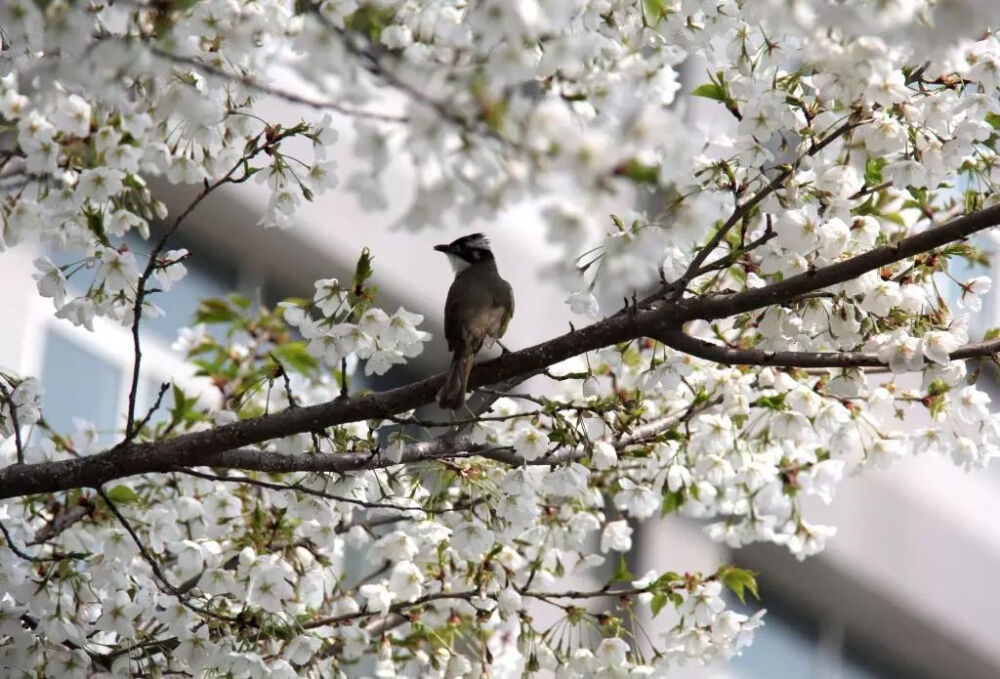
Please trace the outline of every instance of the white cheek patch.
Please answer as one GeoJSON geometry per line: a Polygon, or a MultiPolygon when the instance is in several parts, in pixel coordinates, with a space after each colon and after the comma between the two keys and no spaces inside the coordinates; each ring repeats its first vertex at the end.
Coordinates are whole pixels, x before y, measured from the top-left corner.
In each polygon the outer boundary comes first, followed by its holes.
{"type": "Polygon", "coordinates": [[[448,259],[456,275],[470,266],[469,262],[459,257],[449,253],[447,253],[448,259]]]}

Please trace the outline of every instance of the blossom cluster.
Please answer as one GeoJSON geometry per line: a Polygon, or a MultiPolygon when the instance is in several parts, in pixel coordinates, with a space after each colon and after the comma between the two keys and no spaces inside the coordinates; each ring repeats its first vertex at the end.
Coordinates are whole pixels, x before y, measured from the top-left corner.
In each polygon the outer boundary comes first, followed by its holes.
{"type": "MultiPolygon", "coordinates": [[[[213,3],[177,17],[169,35],[152,38],[155,9],[132,11],[109,4],[92,12],[73,3],[59,3],[45,11],[29,0],[14,0],[0,11],[8,43],[0,63],[0,121],[16,134],[16,150],[5,154],[1,173],[5,195],[0,250],[28,239],[70,262],[56,266],[48,255],[36,261],[39,294],[53,299],[59,317],[91,329],[95,315],[132,325],[140,282],[155,276],[161,290],[183,277],[182,253],[139,242],[150,237],[151,226],[169,224],[167,207],[150,193],[149,182],[157,177],[176,184],[215,184],[254,178],[270,188],[269,208],[261,221],[268,226],[289,227],[295,207],[337,184],[334,162],[326,160],[326,150],[338,137],[329,114],[314,123],[285,127],[265,124],[254,114],[247,87],[236,82],[217,88],[195,65],[206,55],[252,70],[263,68],[279,45],[258,39],[276,18],[287,22],[285,3],[213,3]],[[310,164],[281,152],[281,142],[293,136],[311,139],[314,159],[310,164]],[[140,20],[129,30],[108,33],[108,28],[131,20],[140,20]],[[134,96],[135,83],[142,83],[143,96],[134,96]],[[250,164],[263,156],[267,163],[250,164]],[[179,65],[190,59],[186,72],[179,65]]],[[[159,310],[148,300],[142,299],[143,312],[154,316],[159,310]]]]}
{"type": "MultiPolygon", "coordinates": [[[[291,228],[297,207],[339,183],[327,150],[349,126],[356,164],[343,183],[367,209],[385,208],[390,177],[409,164],[416,191],[400,222],[409,228],[484,218],[525,197],[536,197],[572,311],[597,319],[626,296],[631,314],[687,308],[812,274],[999,202],[1000,39],[988,26],[993,2],[771,0],[255,1],[88,3],[11,0],[0,5],[0,124],[7,133],[0,154],[0,248],[39,243],[35,281],[59,318],[91,329],[96,315],[136,328],[157,310],[148,283],[165,290],[184,276],[187,250],[169,249],[169,241],[208,192],[252,179],[269,194],[262,225],[291,228]],[[266,96],[337,113],[292,125],[265,120],[257,103],[266,96]],[[189,209],[171,214],[153,192],[154,180],[196,187],[189,209]],[[702,63],[705,76],[680,86],[684,63],[702,63]]],[[[990,303],[990,279],[966,268],[988,263],[995,238],[989,234],[898,258],[846,280],[713,321],[691,321],[677,331],[753,359],[731,367],[675,349],[669,337],[635,338],[548,367],[545,393],[498,392],[484,410],[443,422],[424,412],[385,413],[277,437],[89,489],[29,495],[0,502],[0,669],[66,676],[184,673],[199,676],[377,676],[662,676],[677,662],[728,659],[748,645],[763,618],[728,609],[723,595],[757,594],[752,574],[728,565],[713,573],[627,572],[638,524],[684,515],[703,524],[708,537],[733,548],[760,541],[782,545],[800,559],[821,552],[836,530],[811,518],[809,498],[830,502],[846,473],[886,467],[910,454],[939,453],[972,470],[1000,453],[1000,420],[958,351],[984,334],[973,317],[990,303]],[[845,356],[845,367],[802,368],[770,359],[787,354],[845,356]],[[652,628],[671,623],[642,642],[630,618],[652,628]]],[[[363,252],[352,281],[317,280],[313,297],[264,310],[237,296],[203,302],[194,325],[176,343],[213,395],[205,399],[176,385],[158,418],[137,418],[122,447],[167,444],[177,436],[273,421],[272,413],[353,398],[352,370],[379,375],[419,355],[430,338],[419,314],[377,306],[370,251],[363,252]]],[[[104,446],[92,426],[48,432],[39,381],[2,371],[0,383],[0,462],[82,466],[104,446]]]]}
{"type": "Polygon", "coordinates": [[[23,427],[31,425],[38,421],[41,411],[43,391],[39,382],[36,378],[19,378],[4,367],[0,366],[0,420],[0,440],[14,438],[15,428],[23,427]]]}
{"type": "Polygon", "coordinates": [[[336,279],[323,279],[315,282],[315,293],[310,307],[319,312],[320,318],[314,318],[307,309],[290,302],[284,303],[283,317],[288,324],[296,328],[307,341],[306,348],[308,352],[329,366],[339,366],[348,359],[366,361],[364,372],[366,376],[384,374],[394,365],[405,363],[407,359],[415,357],[422,352],[424,343],[431,339],[431,334],[416,328],[424,320],[421,315],[409,312],[401,307],[390,316],[383,309],[366,305],[358,305],[336,279]]]}

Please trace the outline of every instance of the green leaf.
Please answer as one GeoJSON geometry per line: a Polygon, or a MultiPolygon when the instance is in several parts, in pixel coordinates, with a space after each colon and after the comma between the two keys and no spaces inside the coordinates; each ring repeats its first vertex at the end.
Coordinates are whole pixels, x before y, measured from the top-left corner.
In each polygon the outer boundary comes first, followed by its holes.
{"type": "Polygon", "coordinates": [[[906,227],[906,223],[902,216],[898,213],[894,212],[892,213],[881,213],[881,218],[894,223],[900,226],[906,227]]]}
{"type": "Polygon", "coordinates": [[[111,243],[108,239],[104,229],[103,218],[103,213],[92,210],[87,210],[86,214],[88,230],[95,235],[100,243],[106,247],[111,247],[111,243]]]}
{"type": "Polygon", "coordinates": [[[867,158],[865,172],[865,183],[870,186],[877,186],[883,182],[882,168],[888,163],[884,157],[867,158]]]}
{"type": "Polygon", "coordinates": [[[310,373],[318,367],[318,362],[316,358],[307,352],[305,341],[296,341],[278,345],[273,349],[274,353],[281,361],[285,365],[300,373],[305,374],[310,373]]]}
{"type": "Polygon", "coordinates": [[[655,25],[667,15],[667,9],[665,0],[643,0],[644,13],[647,24],[653,26],[655,25]]]}
{"type": "Polygon", "coordinates": [[[662,589],[671,587],[673,583],[684,579],[681,576],[673,571],[669,571],[662,574],[654,583],[652,587],[654,589],[662,589]]]}
{"type": "Polygon", "coordinates": [[[734,593],[741,602],[745,604],[745,591],[748,590],[756,599],[760,599],[754,572],[746,569],[739,568],[735,566],[724,566],[719,569],[717,574],[722,583],[734,593]]]}
{"type": "Polygon", "coordinates": [[[977,191],[971,190],[967,190],[965,194],[965,208],[967,213],[975,212],[980,206],[980,197],[977,191]]]}
{"type": "Polygon", "coordinates": [[[730,99],[727,91],[723,86],[716,83],[706,83],[695,88],[691,93],[692,95],[711,99],[725,103],[730,99]]]}
{"type": "Polygon", "coordinates": [[[624,555],[620,555],[618,565],[611,581],[612,583],[617,582],[630,582],[637,577],[629,571],[624,555]]]}
{"type": "Polygon", "coordinates": [[[677,510],[683,502],[683,489],[675,491],[667,491],[664,495],[663,502],[661,508],[661,517],[665,516],[677,510]]]}
{"type": "Polygon", "coordinates": [[[199,323],[228,323],[236,320],[237,315],[230,305],[225,300],[217,298],[207,298],[200,301],[195,313],[195,321],[199,323]]]}
{"type": "Polygon", "coordinates": [[[651,601],[651,609],[652,615],[654,619],[669,601],[667,594],[658,591],[653,597],[651,601]]]}
{"type": "Polygon", "coordinates": [[[227,295],[228,302],[244,310],[248,310],[251,304],[250,299],[242,295],[235,293],[231,293],[227,295]]]}
{"type": "Polygon", "coordinates": [[[645,164],[633,158],[628,160],[617,170],[617,174],[625,177],[637,183],[646,184],[657,185],[659,180],[659,170],[658,166],[645,164]]]}
{"type": "Polygon", "coordinates": [[[118,485],[106,491],[107,497],[114,502],[117,503],[125,504],[134,502],[138,500],[138,496],[130,487],[123,485],[118,485]]]}
{"type": "Polygon", "coordinates": [[[985,120],[986,122],[996,129],[1000,129],[1000,114],[994,113],[986,113],[985,120]]]}
{"type": "Polygon", "coordinates": [[[353,280],[353,284],[356,294],[360,294],[365,282],[372,276],[373,272],[372,262],[373,258],[371,251],[365,247],[362,251],[357,263],[353,280]]]}
{"type": "Polygon", "coordinates": [[[760,396],[753,404],[754,406],[778,411],[785,410],[785,394],[782,393],[771,396],[760,396]]]}

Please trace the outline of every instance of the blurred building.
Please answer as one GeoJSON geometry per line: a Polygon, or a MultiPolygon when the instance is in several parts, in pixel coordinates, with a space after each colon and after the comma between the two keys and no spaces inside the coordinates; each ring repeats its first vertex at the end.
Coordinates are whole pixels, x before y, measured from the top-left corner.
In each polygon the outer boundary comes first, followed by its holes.
{"type": "MultiPolygon", "coordinates": [[[[760,571],[761,593],[769,613],[755,645],[731,665],[679,668],[677,677],[738,677],[768,679],[900,677],[1000,677],[1000,634],[995,630],[1000,601],[996,584],[1000,566],[1000,478],[995,472],[965,474],[947,459],[903,459],[892,470],[846,479],[832,505],[812,515],[839,528],[825,553],[799,564],[778,547],[752,547],[733,553],[707,539],[698,524],[673,516],[641,526],[634,570],[713,570],[724,560],[760,571]]],[[[391,229],[410,194],[405,169],[399,168],[386,182],[398,193],[387,213],[362,212],[353,195],[337,189],[300,209],[294,230],[265,230],[257,225],[268,198],[265,188],[249,183],[225,189],[206,200],[183,226],[171,246],[190,248],[189,276],[152,300],[168,312],[165,317],[144,322],[144,367],[140,409],[152,401],[158,381],[190,376],[179,355],[169,348],[179,328],[189,323],[198,298],[237,290],[256,300],[272,302],[287,296],[311,296],[316,278],[349,276],[362,246],[371,247],[383,305],[391,313],[399,304],[425,315],[424,328],[435,335],[432,347],[412,366],[410,374],[440,372],[448,364],[441,330],[443,302],[453,272],[432,246],[473,230],[485,230],[492,239],[500,268],[516,290],[517,310],[504,343],[511,349],[523,348],[566,331],[571,320],[562,290],[539,274],[553,254],[531,209],[511,209],[489,225],[443,225],[437,232],[391,229]]],[[[56,430],[72,432],[74,417],[83,417],[109,433],[121,426],[133,352],[127,329],[98,319],[93,333],[53,318],[51,302],[38,296],[31,276],[37,249],[23,245],[2,254],[0,305],[5,329],[0,335],[0,364],[44,379],[45,417],[56,430]]],[[[175,213],[185,206],[196,190],[163,185],[160,192],[175,213]]],[[[317,115],[278,103],[271,106],[273,115],[288,122],[317,115]]],[[[340,168],[349,167],[350,127],[345,121],[338,149],[340,168]]]]}

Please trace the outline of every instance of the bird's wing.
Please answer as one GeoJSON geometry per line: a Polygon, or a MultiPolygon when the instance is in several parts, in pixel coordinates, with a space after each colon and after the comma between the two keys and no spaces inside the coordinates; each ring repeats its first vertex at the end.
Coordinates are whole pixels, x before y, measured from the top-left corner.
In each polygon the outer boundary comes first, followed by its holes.
{"type": "Polygon", "coordinates": [[[445,336],[449,351],[454,352],[459,351],[465,343],[462,328],[463,323],[459,308],[460,301],[459,294],[459,282],[457,277],[449,289],[445,305],[444,324],[445,336]]]}
{"type": "Polygon", "coordinates": [[[511,285],[505,280],[501,279],[502,284],[494,298],[494,303],[505,310],[502,322],[496,333],[496,338],[502,337],[506,332],[508,324],[514,313],[515,305],[513,293],[511,285]]]}
{"type": "Polygon", "coordinates": [[[467,350],[474,354],[484,347],[489,348],[505,331],[513,310],[513,293],[510,285],[496,274],[495,270],[472,266],[458,275],[450,288],[445,309],[445,334],[450,351],[467,350]]]}
{"type": "Polygon", "coordinates": [[[470,334],[476,337],[473,346],[490,349],[497,339],[501,337],[506,328],[509,317],[508,308],[499,306],[491,306],[478,315],[475,323],[470,329],[470,334]]]}

